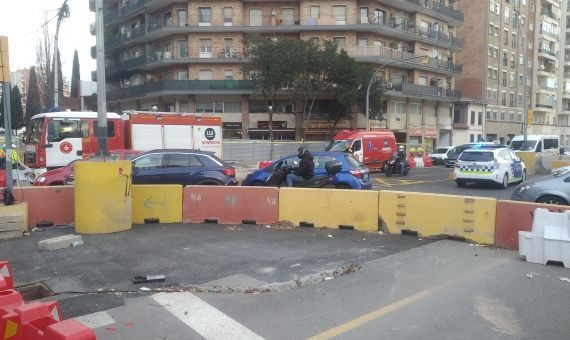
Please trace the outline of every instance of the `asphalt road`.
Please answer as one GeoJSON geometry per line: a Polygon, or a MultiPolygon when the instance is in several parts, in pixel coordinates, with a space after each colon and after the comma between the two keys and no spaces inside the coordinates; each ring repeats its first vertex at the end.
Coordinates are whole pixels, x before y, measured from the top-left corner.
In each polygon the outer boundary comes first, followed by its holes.
{"type": "Polygon", "coordinates": [[[429,168],[411,169],[409,176],[404,177],[400,176],[387,177],[382,173],[376,173],[371,176],[373,183],[373,189],[415,192],[434,193],[456,195],[469,196],[488,197],[502,199],[510,199],[511,196],[517,184],[511,184],[507,189],[503,189],[496,185],[483,183],[479,184],[469,184],[464,188],[458,188],[454,180],[449,180],[449,175],[453,173],[453,169],[447,168],[443,166],[436,166],[429,168]]]}

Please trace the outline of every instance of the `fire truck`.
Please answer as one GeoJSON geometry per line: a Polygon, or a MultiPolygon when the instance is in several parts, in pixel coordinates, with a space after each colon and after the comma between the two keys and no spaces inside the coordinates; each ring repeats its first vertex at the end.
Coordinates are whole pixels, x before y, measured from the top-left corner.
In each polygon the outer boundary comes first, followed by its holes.
{"type": "MultiPolygon", "coordinates": [[[[130,111],[121,115],[114,113],[107,113],[107,133],[109,150],[129,149],[142,151],[171,148],[204,150],[214,152],[218,157],[222,158],[222,144],[221,131],[222,121],[220,117],[207,117],[178,113],[164,112],[166,113],[152,112],[130,111]]],[[[74,160],[91,158],[98,150],[98,143],[94,132],[98,125],[96,112],[79,112],[67,111],[59,112],[42,113],[32,117],[25,141],[24,164],[31,168],[36,176],[48,170],[65,166],[74,160]]]]}

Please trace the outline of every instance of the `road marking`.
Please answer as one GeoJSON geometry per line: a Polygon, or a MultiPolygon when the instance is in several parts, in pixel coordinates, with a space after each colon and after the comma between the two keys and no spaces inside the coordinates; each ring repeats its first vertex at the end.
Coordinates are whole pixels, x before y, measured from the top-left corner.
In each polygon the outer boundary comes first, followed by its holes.
{"type": "Polygon", "coordinates": [[[252,331],[231,318],[191,293],[157,293],[151,297],[160,304],[167,310],[203,337],[207,339],[240,339],[259,340],[264,339],[252,331]]]}
{"type": "Polygon", "coordinates": [[[74,319],[79,322],[92,329],[96,329],[97,328],[106,326],[115,323],[115,321],[108,313],[103,311],[104,312],[98,312],[78,317],[74,319]]]}
{"type": "Polygon", "coordinates": [[[456,277],[441,284],[424,290],[409,296],[361,316],[309,338],[309,340],[317,340],[330,339],[338,336],[391,313],[421,300],[434,293],[436,293],[458,283],[474,276],[477,276],[484,272],[493,268],[504,264],[508,262],[508,260],[500,260],[495,263],[487,265],[476,271],[464,274],[456,277]]]}

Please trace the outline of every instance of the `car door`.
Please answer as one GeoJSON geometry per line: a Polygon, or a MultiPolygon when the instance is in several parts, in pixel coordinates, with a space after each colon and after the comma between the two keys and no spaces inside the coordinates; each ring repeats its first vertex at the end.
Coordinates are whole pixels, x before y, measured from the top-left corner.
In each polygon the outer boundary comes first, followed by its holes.
{"type": "Polygon", "coordinates": [[[350,149],[351,149],[354,156],[360,161],[366,164],[364,157],[362,145],[362,139],[357,139],[353,141],[353,142],[350,149]]]}
{"type": "Polygon", "coordinates": [[[513,160],[507,150],[503,150],[499,152],[498,156],[498,160],[500,163],[500,168],[502,173],[506,172],[508,174],[509,178],[509,182],[512,182],[514,179],[514,175],[513,160]]]}
{"type": "Polygon", "coordinates": [[[159,175],[161,184],[175,184],[186,185],[189,180],[195,172],[190,166],[190,161],[191,155],[186,153],[168,153],[163,155],[163,165],[159,175]]]}
{"type": "Polygon", "coordinates": [[[521,178],[523,173],[524,168],[522,160],[517,156],[510,150],[506,150],[510,156],[512,160],[512,166],[513,178],[521,178]]]}
{"type": "Polygon", "coordinates": [[[163,154],[149,154],[141,156],[133,161],[133,176],[132,180],[133,184],[151,184],[160,183],[160,177],[161,173],[160,171],[162,168],[163,154]]]}

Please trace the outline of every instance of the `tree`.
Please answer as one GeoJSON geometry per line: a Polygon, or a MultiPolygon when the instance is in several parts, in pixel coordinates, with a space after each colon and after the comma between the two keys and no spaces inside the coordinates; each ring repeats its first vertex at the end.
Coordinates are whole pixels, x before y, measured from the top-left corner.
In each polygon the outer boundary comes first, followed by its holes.
{"type": "Polygon", "coordinates": [[[71,97],[75,98],[79,97],[79,93],[80,71],[80,67],[77,50],[75,50],[74,53],[73,60],[73,64],[71,82],[71,97]]]}
{"type": "MultiPolygon", "coordinates": [[[[250,76],[254,84],[255,88],[264,98],[268,111],[268,120],[270,140],[274,142],[273,125],[273,109],[268,108],[274,105],[278,93],[289,84],[293,82],[303,62],[296,42],[292,40],[288,39],[277,40],[256,37],[246,42],[247,50],[245,51],[250,60],[243,68],[243,73],[250,76]]],[[[271,143],[271,158],[273,158],[273,143],[271,143]]]]}
{"type": "MultiPolygon", "coordinates": [[[[373,81],[370,88],[369,101],[369,105],[370,113],[369,115],[370,119],[374,119],[381,120],[383,119],[385,100],[383,87],[385,82],[384,74],[379,73],[373,81]]],[[[375,70],[373,68],[365,69],[365,75],[363,79],[363,85],[360,89],[359,98],[359,105],[362,109],[365,115],[366,105],[366,96],[367,86],[370,79],[373,75],[375,70]]]]}
{"type": "MultiPolygon", "coordinates": [[[[36,63],[38,67],[37,73],[39,86],[42,99],[42,103],[46,108],[50,108],[54,106],[54,73],[53,71],[55,66],[53,61],[54,53],[54,47],[48,29],[48,25],[44,25],[42,35],[39,40],[36,51],[36,63]]],[[[60,54],[58,50],[57,66],[58,64],[58,79],[59,97],[63,97],[63,79],[60,54]]]]}
{"type": "Polygon", "coordinates": [[[23,114],[24,114],[22,106],[22,99],[20,91],[18,86],[14,86],[11,91],[11,95],[10,99],[11,105],[11,129],[16,130],[23,126],[23,114]]]}
{"type": "Polygon", "coordinates": [[[41,112],[41,99],[40,97],[38,80],[34,66],[30,69],[28,91],[26,105],[26,112],[24,118],[24,123],[25,125],[29,124],[31,117],[41,112]]]}

